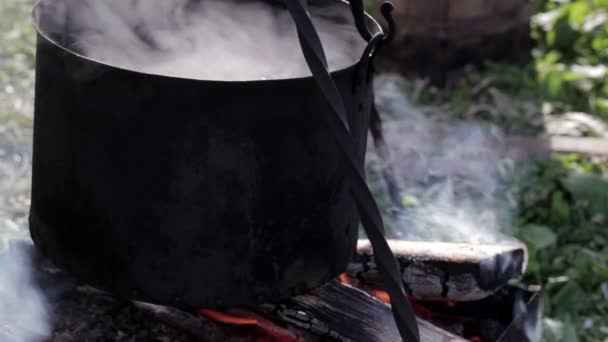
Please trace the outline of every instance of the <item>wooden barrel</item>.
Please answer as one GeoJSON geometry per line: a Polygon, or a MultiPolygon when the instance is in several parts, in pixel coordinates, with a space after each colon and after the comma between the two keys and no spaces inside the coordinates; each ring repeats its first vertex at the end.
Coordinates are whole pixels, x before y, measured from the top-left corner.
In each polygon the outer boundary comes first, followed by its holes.
{"type": "MultiPolygon", "coordinates": [[[[468,64],[481,65],[486,60],[514,63],[523,63],[529,61],[532,42],[530,35],[530,21],[532,10],[529,0],[394,0],[395,7],[394,15],[398,26],[396,38],[389,48],[383,51],[385,66],[409,74],[428,77],[436,84],[444,83],[449,72],[468,64]]],[[[379,8],[380,0],[374,0],[378,2],[374,7],[379,8]]]]}

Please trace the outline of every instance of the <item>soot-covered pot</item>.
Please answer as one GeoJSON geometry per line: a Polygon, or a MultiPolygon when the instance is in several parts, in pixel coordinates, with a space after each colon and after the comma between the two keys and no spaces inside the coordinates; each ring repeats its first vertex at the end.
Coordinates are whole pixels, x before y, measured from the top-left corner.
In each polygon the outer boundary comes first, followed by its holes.
{"type": "MultiPolygon", "coordinates": [[[[315,287],[342,272],[355,249],[359,220],[350,188],[346,163],[325,121],[331,110],[306,66],[293,24],[280,1],[190,0],[186,1],[40,0],[33,14],[38,31],[33,176],[30,230],[37,247],[61,267],[89,283],[128,298],[195,308],[243,305],[279,300],[315,287]]],[[[348,3],[337,0],[311,2],[309,10],[325,45],[330,71],[349,113],[348,119],[360,165],[363,165],[372,93],[364,61],[370,58],[367,42],[358,35],[348,3]]],[[[380,32],[380,27],[366,16],[367,25],[380,32]]]]}

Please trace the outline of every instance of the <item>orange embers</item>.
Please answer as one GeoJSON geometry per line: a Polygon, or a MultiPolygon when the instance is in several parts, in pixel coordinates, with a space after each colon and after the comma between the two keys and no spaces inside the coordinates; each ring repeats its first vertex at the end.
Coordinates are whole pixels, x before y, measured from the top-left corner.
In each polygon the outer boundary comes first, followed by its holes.
{"type": "Polygon", "coordinates": [[[339,277],[339,281],[344,284],[350,285],[350,286],[358,288],[366,292],[379,300],[385,303],[390,304],[390,298],[389,294],[385,291],[376,289],[370,286],[363,284],[357,279],[350,276],[345,273],[341,273],[339,277]]]}
{"type": "MultiPolygon", "coordinates": [[[[390,297],[386,291],[380,290],[363,282],[356,278],[352,277],[343,272],[339,277],[339,281],[344,284],[346,284],[355,287],[364,291],[380,301],[387,304],[391,304],[390,297]]],[[[430,314],[431,312],[430,310],[418,304],[414,301],[408,296],[408,298],[411,304],[413,309],[416,314],[422,316],[430,314]]]]}
{"type": "Polygon", "coordinates": [[[256,319],[239,317],[223,313],[219,311],[208,309],[203,309],[198,312],[203,316],[218,323],[237,325],[258,325],[258,321],[256,319]]]}
{"type": "Polygon", "coordinates": [[[207,309],[198,310],[200,315],[218,323],[243,327],[248,327],[255,330],[246,334],[250,337],[252,342],[297,342],[298,338],[294,333],[258,315],[248,311],[236,309],[230,309],[229,312],[222,312],[217,310],[207,309]]]}
{"type": "Polygon", "coordinates": [[[369,290],[368,292],[373,296],[383,302],[387,304],[390,304],[390,298],[389,294],[385,291],[379,290],[369,290]]]}
{"type": "Polygon", "coordinates": [[[352,278],[345,273],[343,273],[339,275],[339,281],[344,284],[350,285],[354,287],[357,287],[358,283],[359,283],[357,279],[353,278],[352,278]]]}

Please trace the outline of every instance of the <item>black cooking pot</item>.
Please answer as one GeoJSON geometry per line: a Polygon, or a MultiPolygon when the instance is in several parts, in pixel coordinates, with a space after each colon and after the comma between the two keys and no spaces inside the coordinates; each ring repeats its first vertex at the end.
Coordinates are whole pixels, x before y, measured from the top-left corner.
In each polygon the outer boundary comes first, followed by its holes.
{"type": "MultiPolygon", "coordinates": [[[[402,336],[409,341],[418,339],[416,322],[407,303],[396,264],[382,235],[383,222],[362,174],[372,99],[371,74],[373,58],[384,40],[388,39],[374,20],[364,14],[362,1],[315,0],[246,0],[41,0],[33,12],[38,32],[32,191],[30,230],[37,247],[61,267],[86,282],[127,298],[190,308],[238,306],[278,301],[318,286],[341,273],[354,252],[360,218],[373,245],[402,336]]],[[[383,6],[385,18],[390,19],[390,6],[383,6]]]]}
{"type": "MultiPolygon", "coordinates": [[[[347,165],[324,121],[330,110],[312,77],[297,73],[306,68],[303,57],[286,65],[290,68],[281,72],[295,76],[278,79],[221,81],[172,76],[170,67],[163,76],[146,71],[154,66],[128,65],[129,61],[103,53],[116,46],[93,46],[102,50],[97,60],[82,41],[113,45],[109,40],[91,38],[100,28],[89,18],[80,23],[78,16],[103,15],[99,7],[90,13],[74,0],[41,0],[33,14],[38,30],[32,203],[30,218],[31,234],[37,246],[62,267],[90,283],[129,298],[196,307],[232,306],[279,300],[318,286],[343,271],[355,248],[358,231],[358,218],[346,175],[347,165]]],[[[345,55],[331,73],[348,108],[350,126],[361,166],[363,164],[372,93],[367,81],[355,86],[360,57],[367,46],[359,36],[335,55],[345,55]]],[[[348,28],[353,37],[356,33],[347,2],[327,1],[311,5],[311,12],[331,30],[348,28]]],[[[201,0],[182,3],[191,11],[209,11],[209,5],[227,0],[201,0]]],[[[149,44],[146,58],[166,57],[160,47],[149,44]]],[[[269,11],[288,12],[278,5],[268,1],[269,11]]],[[[145,13],[133,5],[134,17],[145,13]]],[[[297,43],[295,32],[285,38],[297,43]]],[[[369,16],[367,20],[376,30],[380,30],[369,16]]],[[[237,78],[248,70],[240,70],[232,78],[237,78]]],[[[113,0],[104,0],[112,11],[113,0]]],[[[216,46],[206,45],[210,55],[216,46]]],[[[224,15],[235,15],[236,7],[224,15]]]]}
{"type": "MultiPolygon", "coordinates": [[[[371,67],[377,50],[391,36],[383,34],[375,21],[364,14],[362,0],[352,0],[350,5],[339,0],[120,0],[41,0],[33,12],[38,31],[32,194],[30,230],[37,247],[58,265],[82,280],[126,298],[190,308],[202,308],[249,305],[278,301],[318,286],[342,272],[354,251],[360,218],[375,251],[375,257],[391,299],[396,322],[404,340],[418,340],[416,322],[405,296],[399,271],[384,237],[382,219],[363,175],[367,131],[372,107],[371,67]]],[[[390,5],[382,7],[389,20],[390,5]]]]}

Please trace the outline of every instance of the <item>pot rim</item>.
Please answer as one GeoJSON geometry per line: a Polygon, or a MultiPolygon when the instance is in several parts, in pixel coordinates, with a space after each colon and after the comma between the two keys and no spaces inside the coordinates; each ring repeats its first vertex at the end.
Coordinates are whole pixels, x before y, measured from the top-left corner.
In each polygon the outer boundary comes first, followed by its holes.
{"type": "MultiPolygon", "coordinates": [[[[131,69],[123,66],[116,66],[111,64],[76,52],[60,44],[53,39],[40,28],[37,18],[37,12],[42,2],[47,0],[36,0],[32,10],[32,18],[33,26],[39,36],[44,38],[48,42],[67,53],[85,60],[107,68],[117,69],[123,71],[138,74],[144,76],[149,76],[180,80],[214,83],[217,84],[241,84],[245,83],[249,84],[294,81],[314,81],[313,75],[286,78],[268,79],[234,80],[224,80],[202,79],[160,74],[131,69]]],[[[364,13],[367,22],[372,24],[375,31],[382,33],[383,31],[382,26],[377,22],[375,18],[365,11],[364,13]]],[[[334,70],[330,70],[330,74],[333,75],[345,72],[351,69],[360,62],[361,58],[358,58],[355,63],[334,70]]],[[[334,0],[345,4],[350,7],[350,2],[345,0],[334,0]]]]}

